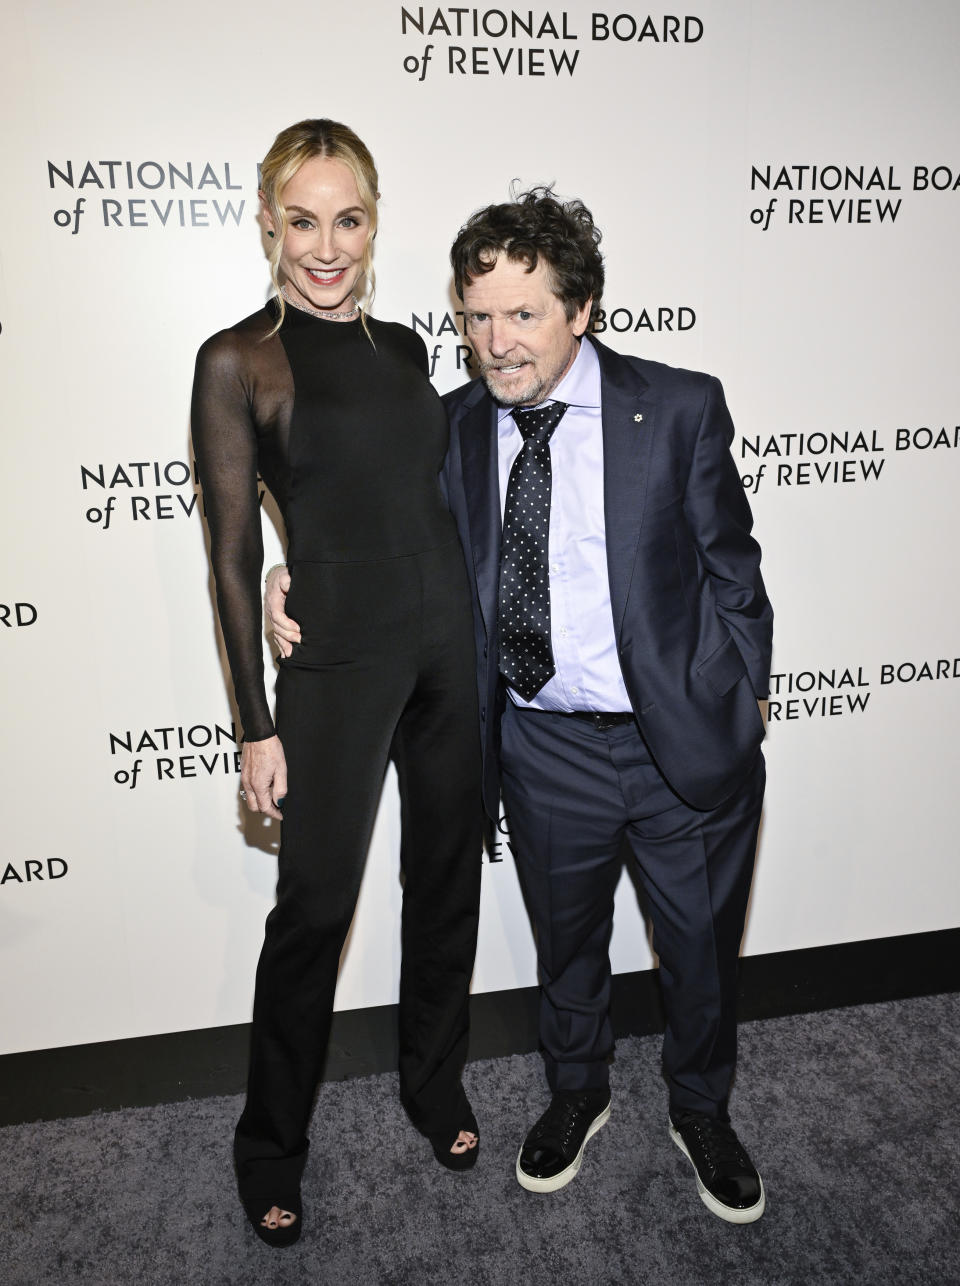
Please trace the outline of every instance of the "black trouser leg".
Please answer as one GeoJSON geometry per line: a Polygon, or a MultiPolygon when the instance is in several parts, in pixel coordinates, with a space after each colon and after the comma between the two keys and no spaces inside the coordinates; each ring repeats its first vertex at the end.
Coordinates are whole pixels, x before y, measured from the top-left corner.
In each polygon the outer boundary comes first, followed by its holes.
{"type": "Polygon", "coordinates": [[[288,762],[289,783],[285,806],[276,905],[268,917],[256,980],[247,1104],[237,1129],[235,1151],[241,1192],[246,1195],[296,1190],[305,1158],[307,1124],[328,1041],[340,955],[354,910],[381,790],[395,715],[383,690],[376,694],[377,711],[364,714],[354,705],[351,717],[336,721],[337,736],[328,733],[335,704],[346,701],[345,683],[310,671],[284,669],[278,680],[278,722],[288,762]]]}
{"type": "Polygon", "coordinates": [[[324,599],[337,603],[338,613],[309,660],[321,662],[310,669],[283,667],[278,684],[278,730],[287,755],[288,775],[276,906],[269,916],[257,976],[247,1104],[237,1128],[235,1151],[242,1194],[259,1196],[296,1190],[305,1159],[309,1116],[329,1037],[340,952],[353,914],[389,754],[394,740],[400,776],[404,829],[402,860],[407,873],[404,918],[404,999],[401,1034],[404,1084],[419,1119],[430,1122],[459,1084],[466,1033],[466,999],[475,946],[480,852],[478,740],[469,617],[461,597],[464,574],[459,546],[451,550],[364,567],[312,571],[324,599]],[[352,626],[352,638],[336,635],[336,627],[352,626]]]}
{"type": "Polygon", "coordinates": [[[460,1078],[467,1051],[469,986],[476,948],[481,869],[481,804],[478,790],[480,758],[472,635],[467,617],[458,618],[456,630],[450,630],[447,575],[460,576],[463,569],[454,564],[445,575],[436,567],[424,583],[424,641],[418,684],[400,719],[394,746],[402,806],[402,863],[404,874],[401,975],[399,1000],[400,1084],[402,1099],[414,1123],[425,1133],[455,1133],[467,1123],[460,1078]]]}

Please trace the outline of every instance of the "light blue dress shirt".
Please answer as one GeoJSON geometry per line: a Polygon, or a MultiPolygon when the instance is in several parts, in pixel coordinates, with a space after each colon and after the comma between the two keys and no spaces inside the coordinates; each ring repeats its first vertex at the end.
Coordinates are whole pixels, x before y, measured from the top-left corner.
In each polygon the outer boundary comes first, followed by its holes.
{"type": "MultiPolygon", "coordinates": [[[[568,409],[550,439],[552,486],[548,550],[551,609],[551,637],[556,673],[530,703],[508,688],[512,700],[520,707],[566,712],[577,711],[626,712],[631,708],[617,656],[607,568],[603,492],[603,457],[600,362],[592,344],[582,340],[574,362],[549,399],[567,403],[568,409]]],[[[510,469],[524,442],[509,408],[498,408],[499,487],[502,518],[510,469]]]]}

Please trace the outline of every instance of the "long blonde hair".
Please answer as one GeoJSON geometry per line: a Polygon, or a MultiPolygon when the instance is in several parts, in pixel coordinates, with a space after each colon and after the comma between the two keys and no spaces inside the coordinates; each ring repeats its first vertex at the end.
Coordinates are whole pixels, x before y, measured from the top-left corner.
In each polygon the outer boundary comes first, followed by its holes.
{"type": "MultiPolygon", "coordinates": [[[[373,158],[365,144],[349,127],[326,118],[302,121],[285,129],[278,134],[260,167],[260,189],[273,220],[276,235],[270,246],[269,261],[272,280],[277,293],[279,317],[270,335],[276,334],[283,322],[286,306],[280,287],[279,267],[287,225],[286,211],[281,201],[281,194],[285,186],[308,160],[318,156],[338,160],[349,168],[355,179],[360,199],[369,220],[369,233],[363,252],[361,263],[362,276],[366,283],[365,293],[369,305],[375,292],[375,277],[372,259],[373,242],[378,226],[377,206],[379,181],[373,158]]],[[[361,307],[361,320],[365,331],[369,334],[365,310],[361,307]]]]}

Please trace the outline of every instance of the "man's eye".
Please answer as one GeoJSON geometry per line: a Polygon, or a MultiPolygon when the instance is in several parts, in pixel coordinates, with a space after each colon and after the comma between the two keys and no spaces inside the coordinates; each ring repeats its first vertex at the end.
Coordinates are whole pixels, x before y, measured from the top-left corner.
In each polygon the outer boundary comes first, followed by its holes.
{"type": "Polygon", "coordinates": [[[469,324],[477,324],[485,322],[488,320],[488,315],[481,313],[474,313],[469,316],[469,324]]]}
{"type": "Polygon", "coordinates": [[[528,311],[522,310],[517,313],[518,319],[522,321],[526,321],[531,319],[533,314],[528,311]]]}

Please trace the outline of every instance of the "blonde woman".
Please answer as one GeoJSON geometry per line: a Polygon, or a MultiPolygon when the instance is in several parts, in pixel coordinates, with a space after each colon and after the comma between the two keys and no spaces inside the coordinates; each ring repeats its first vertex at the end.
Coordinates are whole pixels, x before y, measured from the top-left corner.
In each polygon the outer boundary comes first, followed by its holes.
{"type": "Polygon", "coordinates": [[[377,229],[378,175],[367,147],[347,126],[311,119],[281,132],[262,164],[260,200],[277,294],[265,307],[205,342],[198,356],[193,401],[193,438],[206,501],[219,612],[244,733],[241,780],[247,807],[283,822],[276,905],[268,917],[256,982],[247,1102],[235,1135],[239,1195],[258,1237],[274,1247],[294,1243],[303,1225],[300,1184],[308,1148],[307,1127],[329,1035],[339,957],[352,916],[388,758],[396,763],[402,807],[404,883],[399,1011],[401,1100],[442,1164],[457,1171],[471,1167],[479,1154],[478,1128],[460,1081],[467,1043],[468,989],[475,951],[480,873],[479,743],[471,618],[463,554],[436,480],[447,445],[446,415],[428,380],[425,344],[406,327],[371,319],[359,301],[372,289],[371,245],[377,229]],[[302,627],[302,639],[280,663],[274,724],[263,685],[260,580],[263,557],[257,485],[258,470],[283,511],[288,535],[289,607],[302,627]]]}

